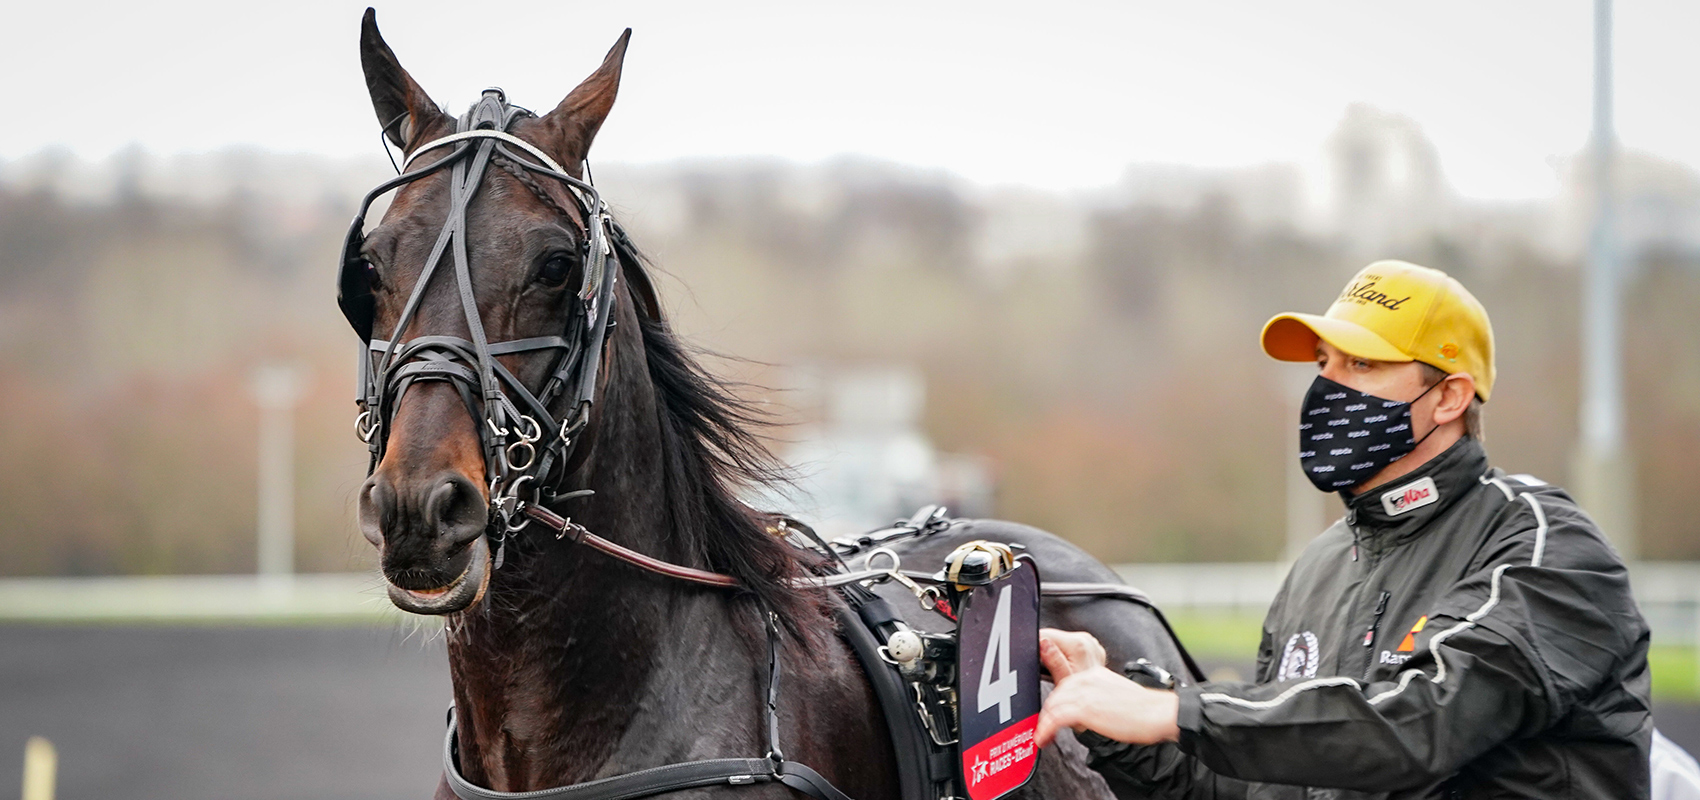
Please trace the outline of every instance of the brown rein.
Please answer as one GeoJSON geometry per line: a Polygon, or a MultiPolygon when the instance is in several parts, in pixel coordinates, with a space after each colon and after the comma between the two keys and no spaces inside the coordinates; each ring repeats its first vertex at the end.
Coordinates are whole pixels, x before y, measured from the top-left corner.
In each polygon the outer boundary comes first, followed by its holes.
{"type": "Polygon", "coordinates": [[[527,504],[523,513],[529,518],[557,532],[557,538],[571,538],[573,542],[581,543],[610,556],[657,574],[697,584],[722,588],[734,588],[740,586],[740,582],[732,576],[674,564],[637,552],[592,533],[582,526],[537,504],[527,504]]]}

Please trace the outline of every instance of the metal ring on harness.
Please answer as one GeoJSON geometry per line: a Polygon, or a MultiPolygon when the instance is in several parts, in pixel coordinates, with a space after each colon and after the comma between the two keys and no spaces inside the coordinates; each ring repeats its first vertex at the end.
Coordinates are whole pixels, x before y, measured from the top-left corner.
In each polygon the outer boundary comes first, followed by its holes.
{"type": "Polygon", "coordinates": [[[373,419],[371,410],[365,410],[358,415],[355,422],[357,436],[364,442],[370,443],[378,428],[378,423],[373,419]]]}
{"type": "MultiPolygon", "coordinates": [[[[522,440],[511,443],[504,449],[504,458],[510,470],[523,471],[530,468],[535,461],[536,450],[531,441],[522,440]],[[515,455],[522,452],[525,456],[523,462],[515,455]]],[[[529,478],[532,476],[526,475],[520,477],[529,478]]]]}

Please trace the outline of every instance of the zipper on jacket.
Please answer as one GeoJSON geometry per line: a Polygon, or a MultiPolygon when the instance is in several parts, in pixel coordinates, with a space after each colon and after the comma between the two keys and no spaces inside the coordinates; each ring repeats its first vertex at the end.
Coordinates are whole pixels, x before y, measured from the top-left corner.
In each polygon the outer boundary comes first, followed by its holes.
{"type": "Polygon", "coordinates": [[[1356,512],[1355,508],[1348,507],[1345,519],[1347,525],[1352,532],[1353,542],[1350,553],[1352,562],[1359,561],[1359,530],[1355,523],[1356,512]]]}
{"type": "Polygon", "coordinates": [[[1386,610],[1391,594],[1383,589],[1379,595],[1372,620],[1364,636],[1363,645],[1366,649],[1363,680],[1367,681],[1373,668],[1374,660],[1374,644],[1380,621],[1386,610]]]}

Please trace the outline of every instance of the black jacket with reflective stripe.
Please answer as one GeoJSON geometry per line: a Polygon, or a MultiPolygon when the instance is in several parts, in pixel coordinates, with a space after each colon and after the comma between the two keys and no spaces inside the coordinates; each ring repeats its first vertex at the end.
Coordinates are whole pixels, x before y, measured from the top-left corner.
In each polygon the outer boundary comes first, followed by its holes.
{"type": "Polygon", "coordinates": [[[1646,798],[1652,728],[1646,655],[1650,633],[1630,592],[1626,567],[1569,495],[1553,486],[1510,478],[1489,466],[1481,445],[1468,437],[1393,486],[1352,499],[1346,516],[1313,541],[1296,562],[1266,617],[1255,683],[1211,683],[1180,689],[1180,745],[1128,747],[1088,733],[1095,766],[1123,796],[1210,798],[1646,798]]]}

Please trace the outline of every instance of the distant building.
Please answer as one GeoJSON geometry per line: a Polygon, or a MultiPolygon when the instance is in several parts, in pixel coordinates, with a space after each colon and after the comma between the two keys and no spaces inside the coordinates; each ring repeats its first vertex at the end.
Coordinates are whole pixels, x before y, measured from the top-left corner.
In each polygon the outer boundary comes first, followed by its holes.
{"type": "Polygon", "coordinates": [[[1361,252],[1379,254],[1409,248],[1433,237],[1445,227],[1451,200],[1436,148],[1415,120],[1361,103],[1352,103],[1326,145],[1334,229],[1346,245],[1361,252]]]}
{"type": "Polygon", "coordinates": [[[792,514],[828,536],[868,531],[907,517],[923,504],[940,503],[949,507],[953,516],[984,516],[990,514],[992,502],[991,470],[985,458],[938,452],[918,426],[925,401],[925,381],[916,369],[903,367],[882,367],[839,371],[822,375],[796,374],[798,395],[814,394],[824,407],[824,420],[799,432],[778,454],[800,477],[790,491],[770,493],[757,499],[757,505],[792,514]]]}

